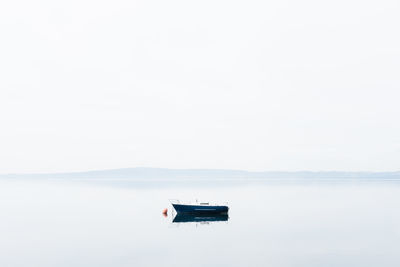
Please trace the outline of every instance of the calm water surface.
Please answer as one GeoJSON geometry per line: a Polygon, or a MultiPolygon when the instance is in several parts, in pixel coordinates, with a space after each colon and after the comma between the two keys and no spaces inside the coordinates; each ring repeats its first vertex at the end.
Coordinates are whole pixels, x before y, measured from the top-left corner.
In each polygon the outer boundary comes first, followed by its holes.
{"type": "Polygon", "coordinates": [[[2,180],[0,186],[0,266],[87,266],[305,266],[400,266],[400,183],[286,183],[282,184],[254,182],[246,183],[225,182],[216,184],[208,183],[188,182],[182,185],[175,182],[132,183],[122,181],[108,182],[84,181],[18,181],[2,180]],[[228,201],[231,209],[228,218],[214,218],[215,221],[174,223],[171,211],[166,218],[161,215],[163,208],[172,209],[167,199],[228,201]]]}

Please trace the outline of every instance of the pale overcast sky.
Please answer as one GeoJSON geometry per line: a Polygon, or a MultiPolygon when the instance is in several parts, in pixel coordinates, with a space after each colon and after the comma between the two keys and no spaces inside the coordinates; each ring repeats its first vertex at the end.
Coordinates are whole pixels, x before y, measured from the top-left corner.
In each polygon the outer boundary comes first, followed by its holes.
{"type": "Polygon", "coordinates": [[[348,0],[330,1],[289,0],[279,1],[131,1],[49,1],[2,1],[0,7],[0,173],[72,171],[144,166],[178,168],[221,168],[255,170],[306,170],[387,171],[400,170],[400,2],[348,0]]]}

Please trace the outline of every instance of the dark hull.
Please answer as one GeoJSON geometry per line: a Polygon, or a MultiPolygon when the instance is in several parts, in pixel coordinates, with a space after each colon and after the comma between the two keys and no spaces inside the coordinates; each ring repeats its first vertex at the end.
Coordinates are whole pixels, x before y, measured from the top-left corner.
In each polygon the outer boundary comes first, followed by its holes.
{"type": "Polygon", "coordinates": [[[229,218],[227,214],[209,214],[211,215],[204,214],[200,214],[194,215],[192,214],[178,213],[173,220],[173,223],[195,222],[211,222],[224,221],[228,221],[229,218]]]}
{"type": "Polygon", "coordinates": [[[229,209],[227,206],[221,206],[201,205],[192,205],[176,204],[172,204],[177,213],[194,214],[227,214],[229,209]]]}

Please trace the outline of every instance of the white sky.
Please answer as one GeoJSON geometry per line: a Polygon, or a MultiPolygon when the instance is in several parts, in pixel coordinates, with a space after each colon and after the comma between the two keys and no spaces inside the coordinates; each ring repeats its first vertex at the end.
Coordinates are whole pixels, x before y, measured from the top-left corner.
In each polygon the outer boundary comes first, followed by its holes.
{"type": "Polygon", "coordinates": [[[0,7],[0,173],[71,171],[142,166],[180,168],[225,168],[255,170],[310,170],[387,171],[400,169],[400,2],[348,0],[330,1],[291,0],[275,1],[151,1],[90,1],[2,1],[0,7]]]}

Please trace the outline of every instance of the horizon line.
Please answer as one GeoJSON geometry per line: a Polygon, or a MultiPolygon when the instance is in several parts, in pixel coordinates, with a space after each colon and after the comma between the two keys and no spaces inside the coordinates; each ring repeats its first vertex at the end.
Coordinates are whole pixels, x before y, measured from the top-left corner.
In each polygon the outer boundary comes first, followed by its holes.
{"type": "Polygon", "coordinates": [[[299,170],[295,171],[281,170],[270,170],[256,171],[240,169],[213,168],[180,168],[158,167],[152,167],[139,166],[135,167],[125,167],[105,169],[75,170],[77,171],[64,171],[42,172],[16,172],[0,173],[0,176],[15,175],[40,175],[63,174],[79,174],[97,172],[118,171],[122,170],[145,169],[160,170],[183,171],[225,171],[236,172],[255,173],[259,174],[266,173],[350,173],[354,174],[359,173],[368,173],[372,174],[387,173],[400,173],[400,170],[388,171],[361,171],[363,170],[355,171],[333,170],[299,170]]]}

